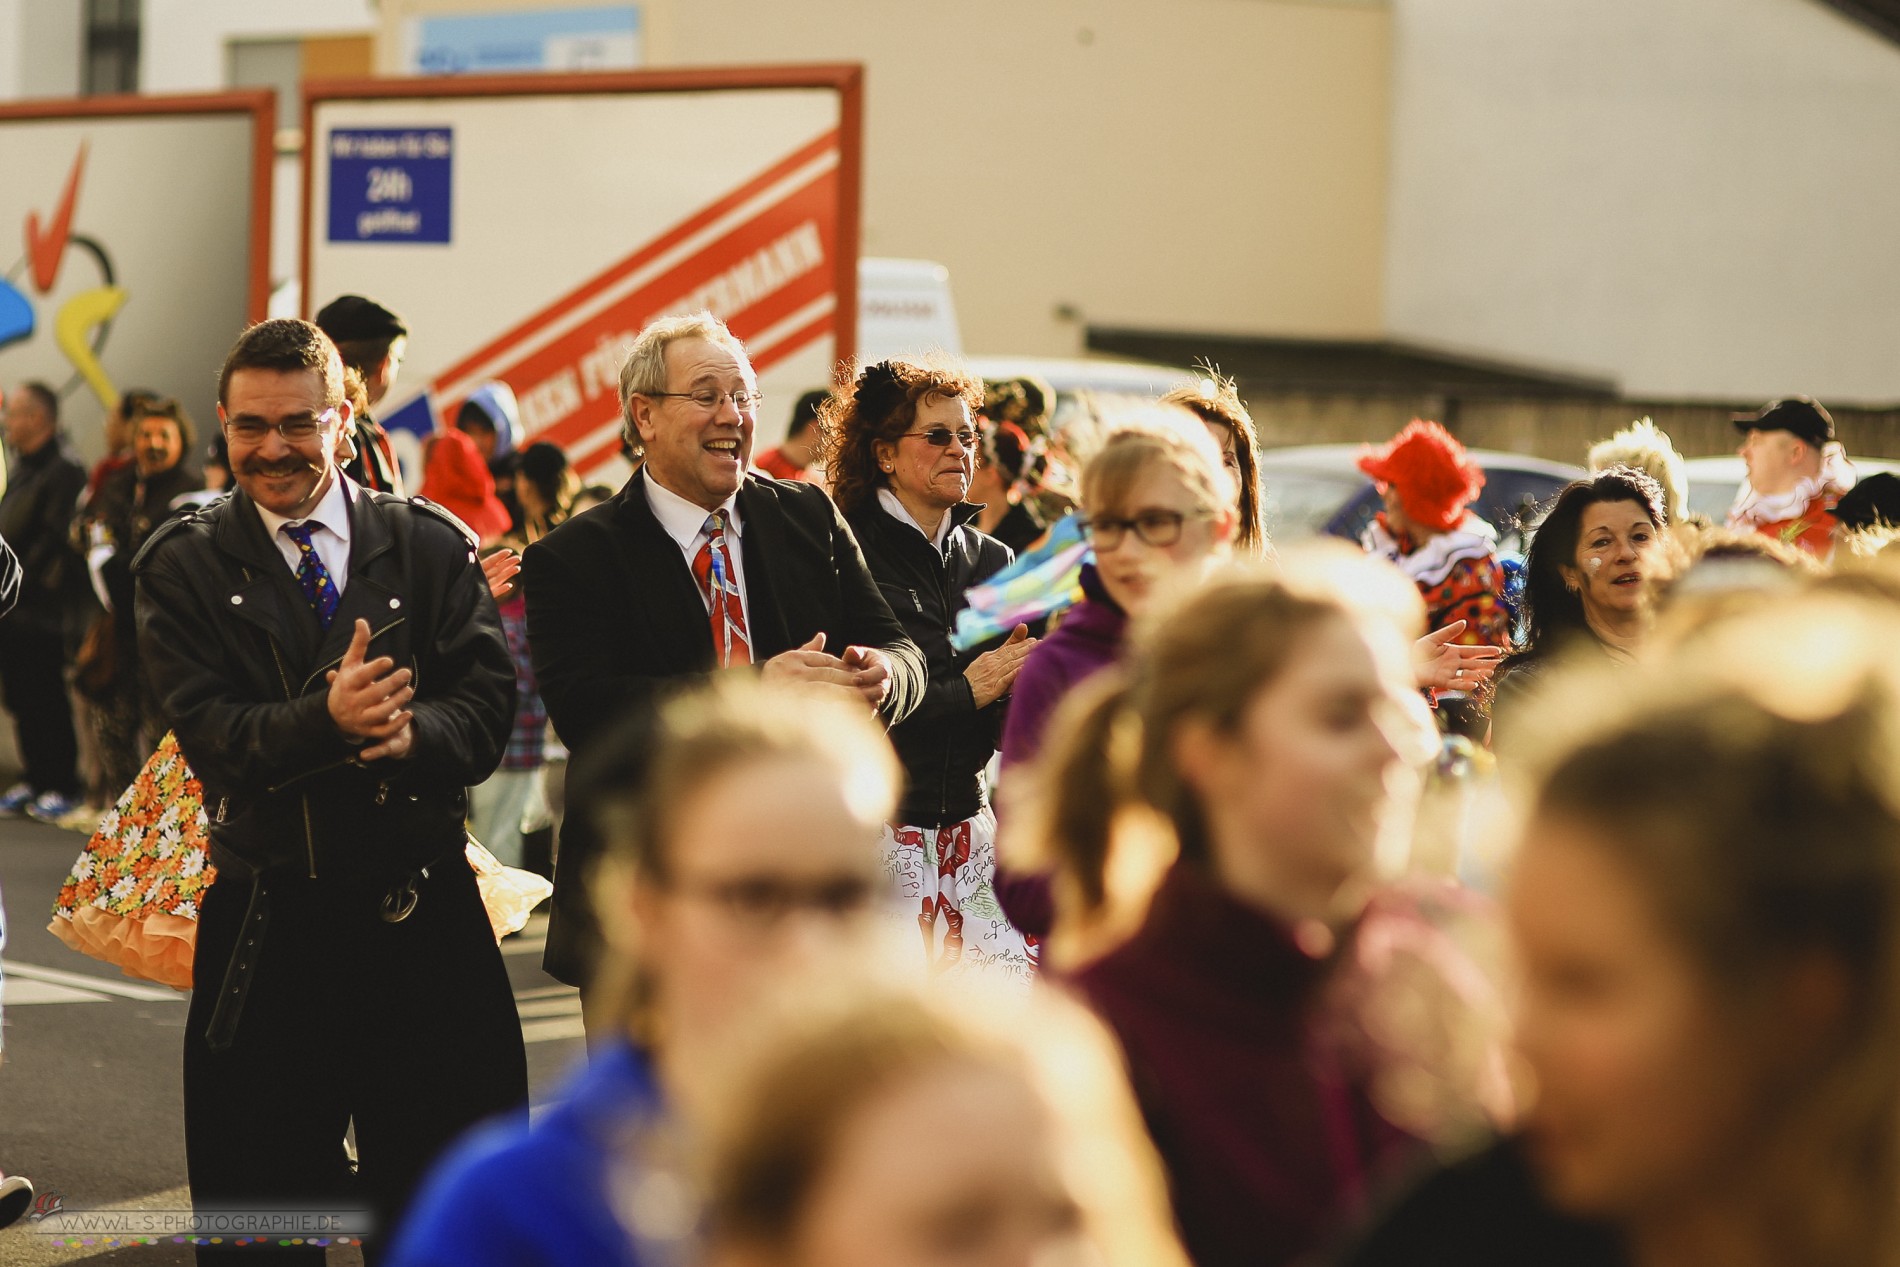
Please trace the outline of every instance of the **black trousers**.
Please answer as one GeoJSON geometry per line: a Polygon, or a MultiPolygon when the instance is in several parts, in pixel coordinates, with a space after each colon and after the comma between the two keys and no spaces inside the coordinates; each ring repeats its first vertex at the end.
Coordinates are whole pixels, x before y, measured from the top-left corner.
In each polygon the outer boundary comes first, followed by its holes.
{"type": "Polygon", "coordinates": [[[25,769],[24,779],[37,793],[52,791],[71,796],[78,792],[76,736],[65,677],[65,641],[57,630],[48,631],[31,624],[17,624],[17,613],[13,620],[0,620],[0,695],[14,719],[19,754],[25,769]]]}
{"type": "MultiPolygon", "coordinates": [[[[431,869],[412,915],[396,924],[380,918],[381,889],[329,879],[269,881],[270,912],[255,969],[232,1044],[223,1051],[210,1050],[205,1033],[232,950],[244,937],[251,884],[235,875],[219,878],[202,900],[184,1058],[187,1170],[196,1210],[367,1209],[383,1233],[365,1245],[366,1259],[375,1261],[432,1161],[469,1126],[497,1114],[527,1111],[526,1056],[511,989],[471,871],[454,858],[431,869]],[[360,1166],[352,1176],[343,1149],[345,1129],[353,1120],[360,1166]]],[[[199,1247],[199,1262],[321,1261],[323,1249],[227,1250],[199,1247]]]]}

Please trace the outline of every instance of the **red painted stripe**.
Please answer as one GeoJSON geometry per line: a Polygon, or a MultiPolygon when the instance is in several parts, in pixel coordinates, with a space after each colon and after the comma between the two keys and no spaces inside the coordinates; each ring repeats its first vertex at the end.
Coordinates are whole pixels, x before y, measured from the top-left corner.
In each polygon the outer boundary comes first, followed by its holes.
{"type": "MultiPolygon", "coordinates": [[[[439,374],[435,380],[441,384],[458,380],[509,346],[530,336],[539,328],[606,289],[805,164],[838,147],[839,135],[835,129],[822,135],[631,254],[599,276],[548,305],[439,374]]],[[[826,175],[825,180],[836,181],[835,173],[826,175]]]]}
{"type": "MultiPolygon", "coordinates": [[[[620,344],[655,316],[745,260],[808,223],[817,224],[821,251],[826,238],[824,226],[835,217],[835,182],[828,172],[740,225],[699,252],[544,347],[515,363],[499,366],[495,376],[508,382],[527,403],[542,386],[567,376],[581,398],[580,406],[530,431],[529,437],[566,445],[584,437],[597,407],[610,403],[616,408],[617,353],[609,365],[598,360],[602,338],[616,354],[620,344]],[[595,357],[595,374],[582,373],[583,361],[595,357]]],[[[832,275],[827,256],[811,268],[727,317],[740,339],[775,324],[830,290],[832,275]]]]}

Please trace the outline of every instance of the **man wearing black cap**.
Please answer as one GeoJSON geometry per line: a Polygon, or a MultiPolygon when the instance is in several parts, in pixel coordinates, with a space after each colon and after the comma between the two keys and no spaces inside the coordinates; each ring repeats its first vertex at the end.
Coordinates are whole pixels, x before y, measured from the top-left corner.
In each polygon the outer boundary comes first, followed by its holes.
{"type": "Polygon", "coordinates": [[[1836,519],[1833,512],[1839,497],[1853,487],[1856,477],[1841,445],[1836,441],[1833,421],[1827,411],[1809,396],[1794,396],[1770,402],[1756,413],[1735,416],[1734,424],[1744,437],[1739,451],[1748,471],[1727,519],[1732,530],[1759,533],[1798,547],[1823,560],[1831,553],[1836,519]]]}
{"type": "MultiPolygon", "coordinates": [[[[316,314],[315,323],[335,343],[346,367],[358,371],[364,379],[370,406],[378,405],[395,381],[406,347],[408,328],[398,315],[372,299],[348,293],[333,300],[316,314]]],[[[354,426],[355,457],[343,467],[344,473],[364,487],[404,495],[401,471],[387,434],[367,411],[357,416],[354,426]]]]}

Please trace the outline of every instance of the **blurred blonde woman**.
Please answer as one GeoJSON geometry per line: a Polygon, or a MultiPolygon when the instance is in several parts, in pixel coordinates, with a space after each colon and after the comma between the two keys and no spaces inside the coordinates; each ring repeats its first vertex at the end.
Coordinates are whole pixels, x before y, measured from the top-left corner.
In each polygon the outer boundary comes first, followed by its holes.
{"type": "Polygon", "coordinates": [[[1894,670],[1895,614],[1848,595],[1776,596],[1749,613],[1718,618],[1612,684],[1596,673],[1556,686],[1545,706],[1564,727],[1535,761],[1508,908],[1523,979],[1515,1042],[1539,1092],[1520,1134],[1422,1184],[1344,1262],[1360,1267],[1441,1262],[1483,1267],[1522,1263],[1870,1267],[1900,1262],[1900,789],[1900,678],[1894,670]]]}
{"type": "Polygon", "coordinates": [[[1053,994],[968,995],[941,989],[938,995],[871,994],[772,1034],[774,1040],[734,1089],[713,1142],[708,1225],[714,1267],[1188,1267],[1170,1224],[1162,1174],[1108,1037],[1080,1009],[1053,994]]]}
{"type": "MultiPolygon", "coordinates": [[[[1357,555],[1308,579],[1252,567],[1223,573],[1141,625],[1121,666],[1093,680],[1056,719],[1042,769],[1039,833],[1054,866],[1057,917],[1050,955],[1121,1039],[1145,1116],[1168,1168],[1183,1241],[1200,1267],[1287,1264],[1311,1250],[1336,1221],[1362,1208],[1384,1173],[1414,1152],[1413,1125],[1380,1077],[1393,1069],[1362,1020],[1395,962],[1415,960],[1391,947],[1441,947],[1428,919],[1368,914],[1381,831],[1391,822],[1425,723],[1408,675],[1408,630],[1384,610],[1421,622],[1418,594],[1398,573],[1357,555]]],[[[1449,1097],[1502,1099],[1501,1063],[1441,1081],[1449,1097]]],[[[1394,1055],[1411,1060],[1436,1037],[1401,1021],[1394,1055]]],[[[1409,1069],[1408,1092],[1441,1085],[1428,1060],[1409,1069]]],[[[1436,997],[1429,972],[1416,978],[1415,1000],[1436,997]]],[[[1465,901],[1449,888],[1432,901],[1465,901]]]]}
{"type": "Polygon", "coordinates": [[[874,959],[889,927],[878,831],[895,805],[900,770],[870,711],[855,703],[730,676],[627,722],[577,773],[608,848],[592,888],[605,940],[595,1001],[607,1011],[588,1066],[554,1096],[557,1106],[528,1127],[509,1123],[474,1132],[443,1160],[403,1230],[393,1262],[458,1267],[588,1264],[629,1267],[676,1263],[688,1251],[694,1220],[684,1143],[718,1094],[707,1078],[737,1022],[764,1008],[797,973],[874,959]],[[667,1203],[637,1199],[652,1190],[675,1194],[667,1203]]]}

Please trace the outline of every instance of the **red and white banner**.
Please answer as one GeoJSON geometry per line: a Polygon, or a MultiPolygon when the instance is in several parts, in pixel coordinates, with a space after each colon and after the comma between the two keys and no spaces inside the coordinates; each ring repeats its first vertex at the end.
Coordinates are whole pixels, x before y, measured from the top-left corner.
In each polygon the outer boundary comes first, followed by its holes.
{"type": "MultiPolygon", "coordinates": [[[[850,66],[496,80],[389,81],[314,90],[309,105],[313,156],[356,151],[392,135],[438,137],[443,159],[429,174],[449,187],[427,211],[446,240],[371,240],[328,212],[343,194],[362,201],[341,164],[316,160],[307,189],[305,306],[313,311],[340,292],[370,295],[404,316],[411,329],[407,359],[378,416],[415,456],[415,436],[452,422],[462,401],[484,382],[505,381],[519,400],[525,443],[559,444],[584,478],[607,478],[621,466],[618,374],[636,332],[655,317],[706,310],[724,319],[747,346],[768,401],[760,432],[769,439],[801,391],[827,385],[838,359],[851,350],[856,303],[858,71],[850,66]]],[[[410,180],[348,169],[349,178],[366,177],[369,201],[407,195],[410,180]]]]}
{"type": "Polygon", "coordinates": [[[707,310],[722,318],[746,345],[759,374],[791,354],[831,336],[836,290],[838,137],[834,131],[795,152],[439,374],[429,389],[436,418],[451,419],[462,398],[486,380],[506,381],[516,392],[527,440],[560,443],[584,476],[616,455],[621,422],[617,382],[626,349],[642,326],[656,317],[707,310]]]}

